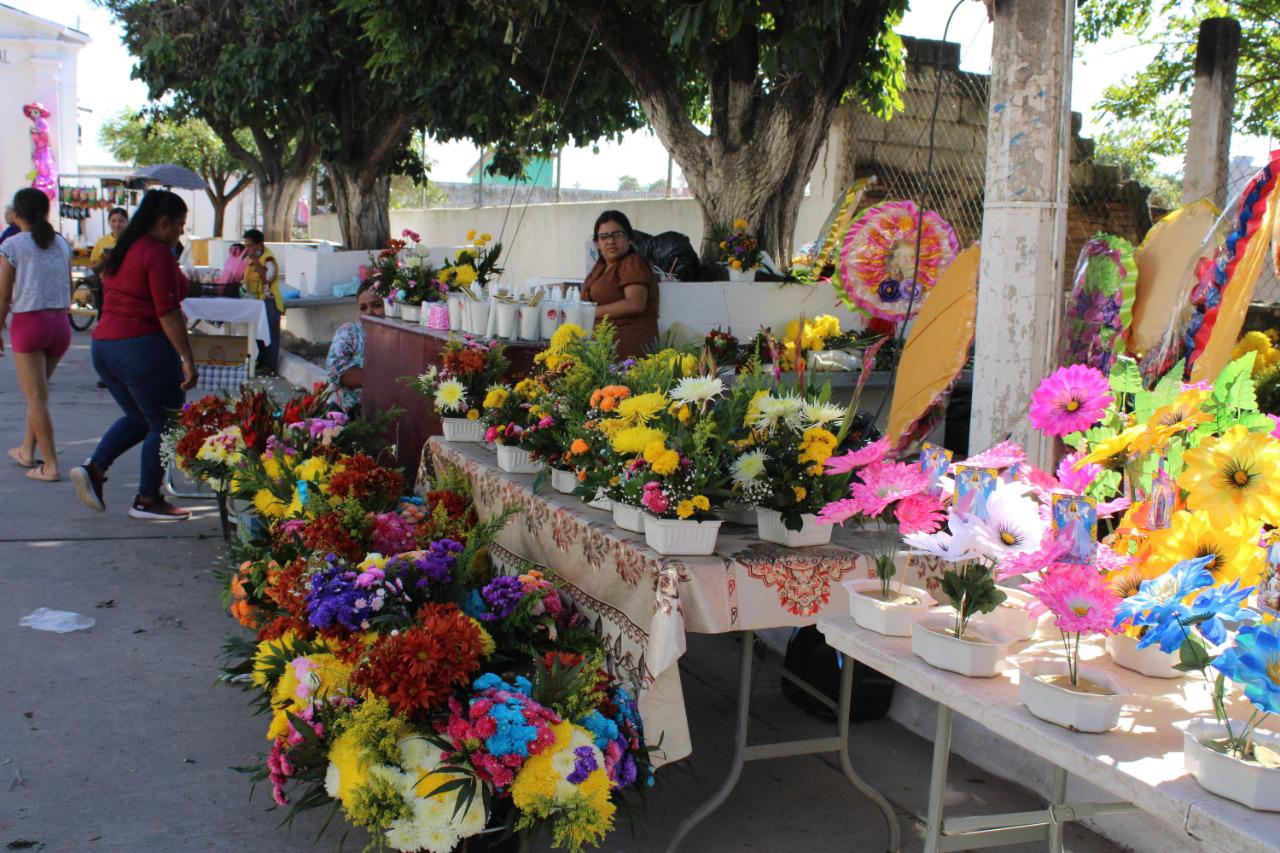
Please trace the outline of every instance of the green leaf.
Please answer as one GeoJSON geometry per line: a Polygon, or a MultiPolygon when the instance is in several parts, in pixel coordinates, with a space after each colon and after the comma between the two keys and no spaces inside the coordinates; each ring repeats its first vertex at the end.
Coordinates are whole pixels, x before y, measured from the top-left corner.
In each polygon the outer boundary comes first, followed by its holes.
{"type": "Polygon", "coordinates": [[[1175,667],[1180,670],[1188,672],[1195,671],[1201,671],[1208,667],[1213,659],[1202,641],[1196,635],[1190,634],[1179,649],[1179,664],[1175,667]]]}
{"type": "Polygon", "coordinates": [[[1114,363],[1109,379],[1110,388],[1114,394],[1137,394],[1143,390],[1142,374],[1136,361],[1127,357],[1121,357],[1114,363]]]}

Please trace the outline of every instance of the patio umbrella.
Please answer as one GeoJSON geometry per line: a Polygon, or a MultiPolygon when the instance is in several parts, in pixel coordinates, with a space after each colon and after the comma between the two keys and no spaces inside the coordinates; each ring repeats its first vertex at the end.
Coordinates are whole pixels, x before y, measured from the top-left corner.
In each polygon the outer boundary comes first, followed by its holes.
{"type": "Polygon", "coordinates": [[[204,189],[206,185],[205,180],[192,170],[179,165],[166,163],[152,165],[139,168],[129,177],[140,179],[167,187],[192,190],[204,189]]]}

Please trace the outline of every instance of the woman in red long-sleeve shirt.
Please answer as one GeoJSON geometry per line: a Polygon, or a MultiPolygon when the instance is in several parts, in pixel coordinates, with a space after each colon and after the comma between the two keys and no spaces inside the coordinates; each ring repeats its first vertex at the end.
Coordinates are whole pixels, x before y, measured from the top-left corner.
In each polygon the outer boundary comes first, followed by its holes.
{"type": "Polygon", "coordinates": [[[103,302],[91,349],[95,369],[124,413],[101,438],[93,454],[84,465],[71,470],[71,479],[81,500],[95,511],[104,511],[103,486],[109,466],[124,452],[141,442],[141,473],[138,490],[128,514],[132,517],[151,520],[185,520],[190,512],[167,502],[161,494],[163,471],[159,453],[162,434],[171,413],[183,406],[185,391],[195,386],[197,374],[180,304],[187,294],[188,284],[171,250],[184,232],[187,210],[185,202],[171,191],[149,190],[111,253],[103,274],[103,302]]]}

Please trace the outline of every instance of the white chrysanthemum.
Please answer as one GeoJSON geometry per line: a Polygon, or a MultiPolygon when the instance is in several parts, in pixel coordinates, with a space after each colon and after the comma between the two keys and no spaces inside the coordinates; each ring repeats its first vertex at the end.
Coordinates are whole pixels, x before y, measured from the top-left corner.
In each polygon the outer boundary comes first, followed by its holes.
{"type": "Polygon", "coordinates": [[[435,396],[435,402],[438,409],[442,411],[459,411],[466,407],[466,389],[462,382],[456,379],[449,379],[442,382],[436,387],[435,396]]]}
{"type": "Polygon", "coordinates": [[[338,766],[331,762],[326,769],[325,782],[325,788],[326,792],[332,799],[339,799],[340,783],[340,772],[338,766]]]}
{"type": "Polygon", "coordinates": [[[795,428],[801,425],[806,404],[802,398],[794,395],[788,395],[781,397],[768,396],[758,401],[755,422],[751,424],[752,428],[773,431],[784,423],[795,428]]]}
{"type": "Polygon", "coordinates": [[[724,384],[720,378],[695,376],[682,379],[670,393],[671,399],[681,403],[690,404],[710,401],[724,392],[724,384]]]}
{"type": "Polygon", "coordinates": [[[804,408],[803,417],[805,427],[825,427],[842,421],[846,414],[846,409],[841,406],[829,403],[807,403],[804,408]]]}
{"type": "Polygon", "coordinates": [[[756,481],[763,474],[767,456],[763,450],[752,450],[737,457],[732,464],[731,471],[733,482],[740,486],[756,481]]]}

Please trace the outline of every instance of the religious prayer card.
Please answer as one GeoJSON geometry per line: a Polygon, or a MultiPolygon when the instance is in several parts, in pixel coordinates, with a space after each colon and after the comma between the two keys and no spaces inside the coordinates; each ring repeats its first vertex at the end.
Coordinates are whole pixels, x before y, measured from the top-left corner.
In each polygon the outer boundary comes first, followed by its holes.
{"type": "Polygon", "coordinates": [[[1053,496],[1052,512],[1054,528],[1060,540],[1065,540],[1069,546],[1069,551],[1062,558],[1062,562],[1083,565],[1091,565],[1094,561],[1094,553],[1097,534],[1097,511],[1095,501],[1091,498],[1078,495],[1066,495],[1060,494],[1053,496]]]}

